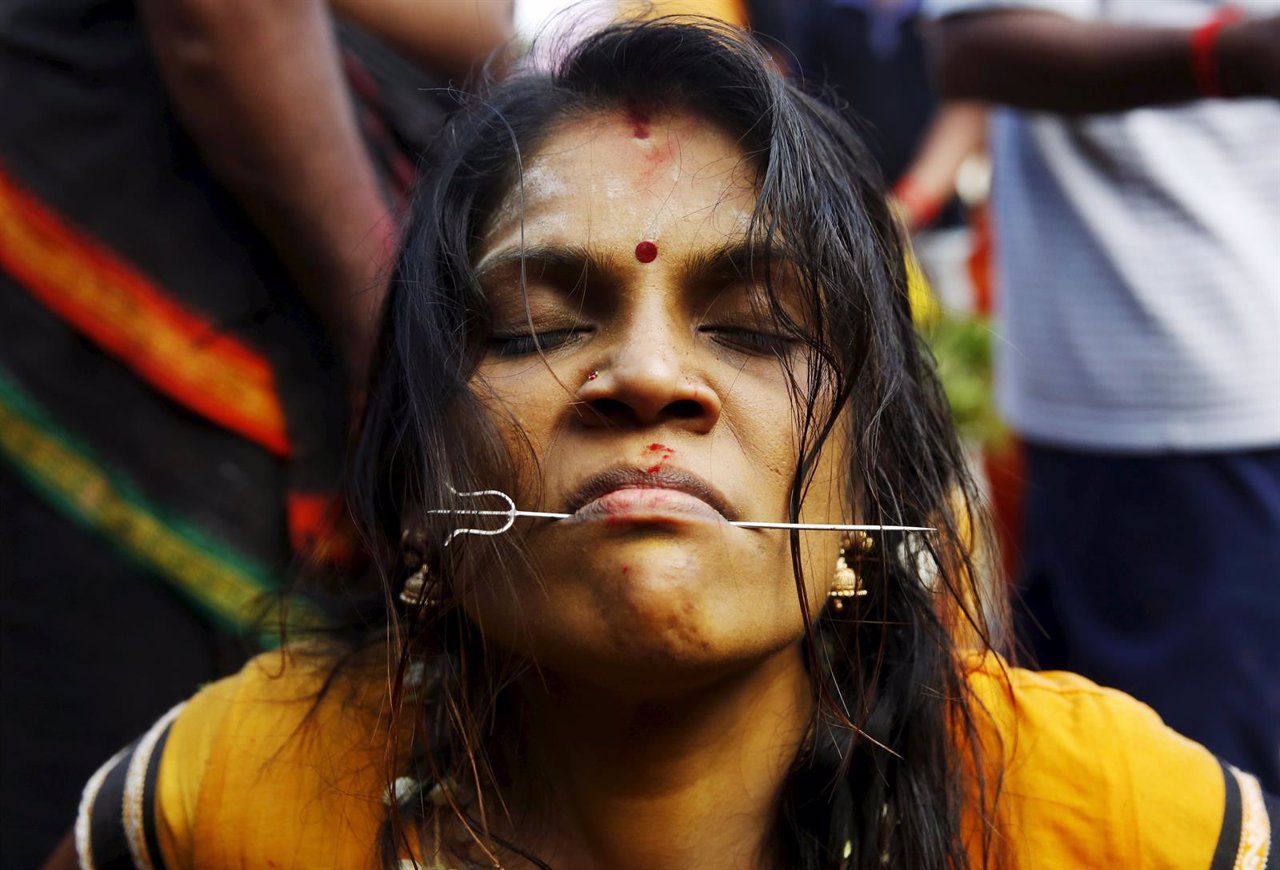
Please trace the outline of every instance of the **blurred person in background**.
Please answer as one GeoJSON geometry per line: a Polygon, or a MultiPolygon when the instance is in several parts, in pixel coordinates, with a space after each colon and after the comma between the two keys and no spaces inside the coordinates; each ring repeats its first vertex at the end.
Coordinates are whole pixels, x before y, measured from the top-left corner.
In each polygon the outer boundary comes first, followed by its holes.
{"type": "Polygon", "coordinates": [[[799,4],[782,0],[748,0],[752,29],[774,43],[773,56],[791,75],[828,89],[866,129],[867,140],[882,172],[892,186],[903,219],[913,233],[929,228],[955,228],[964,222],[956,195],[956,174],[966,158],[983,149],[986,127],[985,109],[978,103],[941,104],[931,81],[923,32],[922,0],[813,0],[799,4]]]}
{"type": "Polygon", "coordinates": [[[996,363],[1001,408],[1028,445],[1023,585],[1028,612],[1022,632],[1040,667],[1071,669],[1145,699],[1174,727],[1280,789],[1280,245],[1280,0],[1249,0],[1236,8],[1205,0],[928,0],[928,11],[940,18],[939,77],[945,97],[1002,103],[991,133],[1002,349],[996,363]]]}
{"type": "Polygon", "coordinates": [[[260,594],[279,585],[297,555],[312,553],[322,538],[347,436],[349,405],[358,403],[384,286],[380,271],[396,242],[396,210],[415,178],[417,155],[443,119],[443,111],[425,90],[459,77],[509,37],[511,4],[500,0],[358,0],[207,3],[195,0],[1,0],[0,10],[0,399],[0,853],[4,867],[35,867],[62,834],[86,775],[145,724],[202,683],[239,668],[254,642],[245,636],[260,594]]]}

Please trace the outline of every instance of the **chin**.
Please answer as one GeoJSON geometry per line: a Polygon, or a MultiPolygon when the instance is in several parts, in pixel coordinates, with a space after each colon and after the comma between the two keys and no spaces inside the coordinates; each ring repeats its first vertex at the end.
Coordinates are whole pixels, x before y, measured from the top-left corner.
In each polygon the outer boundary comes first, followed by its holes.
{"type": "Polygon", "coordinates": [[[471,616],[488,641],[530,660],[541,672],[561,680],[590,683],[610,691],[654,697],[687,691],[748,668],[799,640],[804,629],[786,554],[728,554],[723,546],[693,546],[679,536],[646,536],[606,545],[598,543],[574,551],[542,552],[537,564],[543,580],[519,584],[535,592],[471,599],[471,616]],[[752,570],[724,570],[726,566],[751,566],[752,570]]]}
{"type": "Polygon", "coordinates": [[[559,636],[572,639],[559,645],[544,664],[568,678],[588,681],[624,695],[654,699],[679,695],[747,670],[799,640],[803,626],[793,594],[785,607],[758,611],[751,602],[763,596],[746,594],[732,596],[709,594],[705,580],[695,584],[673,584],[661,575],[647,579],[642,573],[625,586],[589,624],[559,636]]]}

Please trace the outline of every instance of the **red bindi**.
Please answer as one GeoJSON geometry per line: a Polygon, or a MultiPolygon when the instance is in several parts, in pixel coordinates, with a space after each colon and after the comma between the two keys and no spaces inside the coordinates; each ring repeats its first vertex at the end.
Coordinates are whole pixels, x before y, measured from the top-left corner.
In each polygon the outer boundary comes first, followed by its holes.
{"type": "Polygon", "coordinates": [[[642,263],[649,263],[654,261],[658,254],[657,244],[648,240],[639,242],[635,249],[635,255],[637,260],[642,263]]]}

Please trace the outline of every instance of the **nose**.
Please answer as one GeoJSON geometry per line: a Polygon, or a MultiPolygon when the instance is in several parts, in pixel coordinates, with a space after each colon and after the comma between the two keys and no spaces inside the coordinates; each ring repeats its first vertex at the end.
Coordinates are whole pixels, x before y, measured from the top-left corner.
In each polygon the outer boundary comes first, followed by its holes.
{"type": "Polygon", "coordinates": [[[643,324],[633,323],[632,327],[609,352],[593,375],[586,378],[576,397],[580,404],[580,419],[588,426],[625,426],[644,428],[664,424],[675,424],[694,433],[708,433],[718,421],[721,410],[721,397],[707,382],[698,360],[698,349],[678,340],[673,328],[655,323],[643,324]]]}

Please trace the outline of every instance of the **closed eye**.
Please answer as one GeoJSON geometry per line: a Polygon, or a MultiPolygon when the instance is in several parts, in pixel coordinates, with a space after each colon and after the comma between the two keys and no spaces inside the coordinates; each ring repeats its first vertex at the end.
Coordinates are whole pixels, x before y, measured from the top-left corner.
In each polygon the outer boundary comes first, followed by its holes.
{"type": "Polygon", "coordinates": [[[728,348],[753,355],[766,356],[774,356],[785,355],[792,351],[798,343],[797,339],[787,335],[745,328],[722,326],[703,326],[700,331],[711,336],[714,341],[728,348]]]}
{"type": "Polygon", "coordinates": [[[489,344],[492,352],[501,357],[515,357],[562,348],[584,337],[588,331],[581,328],[572,328],[513,334],[496,334],[490,337],[489,344]]]}
{"type": "Polygon", "coordinates": [[[743,353],[748,353],[762,357],[784,356],[794,350],[799,341],[795,336],[739,326],[701,326],[699,331],[724,347],[743,353]]]}

